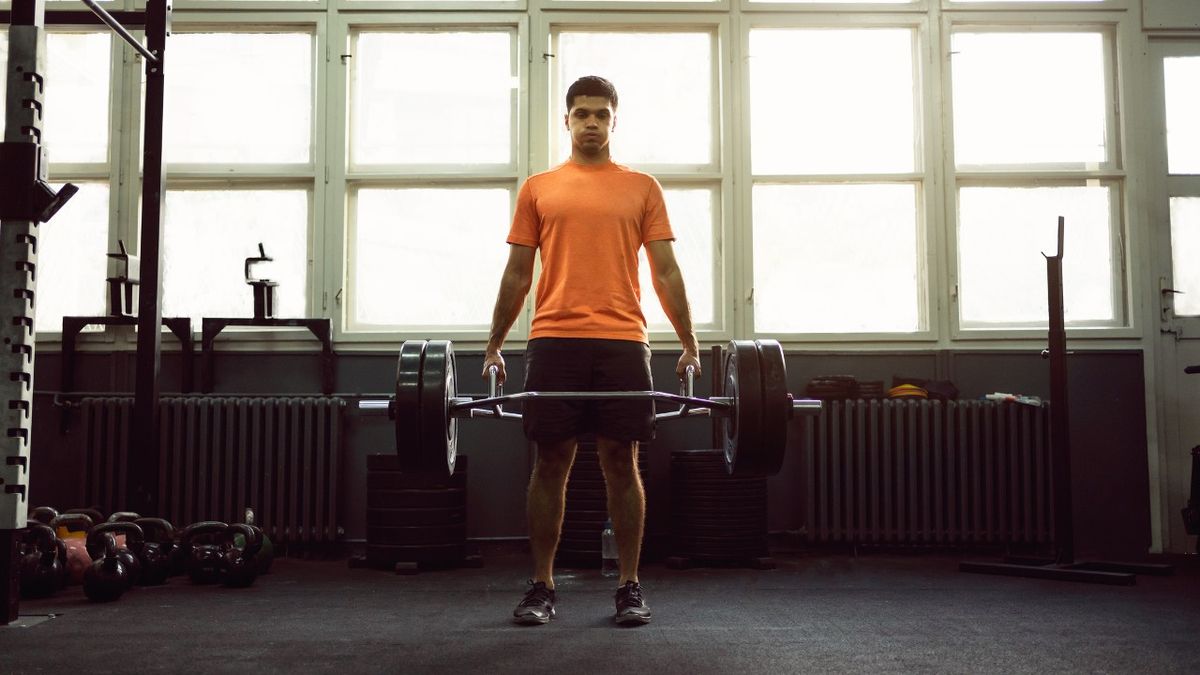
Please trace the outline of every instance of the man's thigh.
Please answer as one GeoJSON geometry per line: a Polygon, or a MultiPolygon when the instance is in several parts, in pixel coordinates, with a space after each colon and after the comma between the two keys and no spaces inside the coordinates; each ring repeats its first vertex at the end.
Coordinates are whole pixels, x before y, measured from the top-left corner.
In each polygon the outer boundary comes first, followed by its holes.
{"type": "MultiPolygon", "coordinates": [[[[591,386],[590,359],[585,341],[560,338],[538,338],[528,342],[525,361],[524,391],[588,391],[591,386]]],[[[523,409],[523,428],[528,439],[542,443],[551,443],[574,437],[586,430],[588,413],[587,401],[571,401],[526,399],[523,409]]]]}
{"type": "MultiPolygon", "coordinates": [[[[615,340],[596,341],[592,373],[593,391],[651,391],[653,387],[650,366],[650,348],[642,342],[615,340]]],[[[651,441],[655,434],[654,401],[648,399],[597,401],[594,408],[594,429],[597,434],[618,441],[651,441]]]]}

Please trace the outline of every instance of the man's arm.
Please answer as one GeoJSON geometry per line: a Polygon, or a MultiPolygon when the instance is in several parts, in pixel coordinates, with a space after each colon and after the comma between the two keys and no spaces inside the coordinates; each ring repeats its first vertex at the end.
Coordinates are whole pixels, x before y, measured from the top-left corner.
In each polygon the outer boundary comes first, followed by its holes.
{"type": "Polygon", "coordinates": [[[500,354],[500,350],[512,325],[519,314],[531,286],[536,248],[511,243],[509,258],[502,278],[494,311],[486,352],[483,373],[486,378],[489,365],[497,365],[499,369],[498,381],[503,383],[505,375],[504,361],[500,354]]]}
{"type": "Polygon", "coordinates": [[[681,378],[685,375],[687,365],[693,365],[698,376],[701,370],[698,356],[699,348],[692,323],[690,308],[681,271],[675,258],[672,240],[657,240],[646,243],[645,247],[652,270],[652,280],[656,293],[665,312],[681,342],[684,352],[677,367],[677,373],[681,378]]]}

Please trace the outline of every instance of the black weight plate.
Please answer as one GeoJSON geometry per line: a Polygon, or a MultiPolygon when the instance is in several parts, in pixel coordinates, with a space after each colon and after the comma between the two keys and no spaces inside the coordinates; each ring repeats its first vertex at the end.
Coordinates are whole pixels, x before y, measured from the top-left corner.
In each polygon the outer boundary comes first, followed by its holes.
{"type": "Polygon", "coordinates": [[[369,490],[367,494],[367,508],[379,508],[383,509],[400,508],[440,508],[460,506],[465,506],[465,490],[461,488],[451,489],[410,489],[388,490],[369,490]]]}
{"type": "Polygon", "coordinates": [[[788,425],[791,415],[791,401],[787,390],[786,367],[783,350],[779,342],[771,339],[760,339],[755,341],[758,351],[762,396],[762,440],[759,469],[767,475],[777,475],[781,469],[787,448],[788,425]]]}
{"type": "Polygon", "coordinates": [[[454,543],[438,545],[389,545],[367,544],[366,549],[367,565],[374,567],[389,567],[399,562],[433,563],[460,562],[466,555],[466,543],[454,543]]]}
{"type": "Polygon", "coordinates": [[[760,479],[750,478],[734,478],[727,475],[722,475],[714,473],[692,474],[683,474],[673,471],[672,484],[690,487],[712,487],[716,489],[750,487],[764,485],[760,479]]]}
{"type": "Polygon", "coordinates": [[[591,532],[595,532],[597,535],[603,530],[606,520],[598,521],[593,520],[584,522],[571,520],[569,523],[564,519],[562,530],[564,532],[578,532],[582,531],[591,532]]]}
{"type": "Polygon", "coordinates": [[[371,545],[438,545],[453,544],[465,541],[465,524],[451,525],[397,527],[367,526],[367,542],[371,545]]]}
{"type": "Polygon", "coordinates": [[[426,344],[422,361],[420,386],[421,390],[420,403],[420,464],[425,468],[450,474],[454,472],[457,452],[457,436],[458,418],[452,417],[450,407],[452,399],[457,395],[456,378],[456,365],[452,345],[448,340],[433,340],[426,344]]]}
{"type": "Polygon", "coordinates": [[[585,500],[598,500],[603,501],[607,499],[607,492],[603,489],[588,489],[573,487],[569,484],[566,494],[568,500],[574,499],[585,500]]]}
{"type": "Polygon", "coordinates": [[[723,465],[724,460],[723,455],[724,451],[721,447],[717,449],[682,449],[672,451],[671,456],[672,461],[680,461],[709,462],[720,463],[723,465]]]}
{"type": "Polygon", "coordinates": [[[733,399],[733,409],[730,414],[722,419],[722,432],[725,460],[730,474],[740,477],[762,475],[759,468],[760,459],[755,456],[762,441],[762,408],[761,393],[762,389],[757,347],[752,341],[734,340],[729,343],[725,359],[724,394],[733,399]]]}
{"type": "MultiPolygon", "coordinates": [[[[394,454],[370,454],[366,456],[367,458],[367,472],[382,471],[403,471],[405,470],[398,456],[394,454]]],[[[455,475],[461,474],[467,472],[469,456],[465,455],[458,455],[456,460],[455,475]]]]}
{"type": "Polygon", "coordinates": [[[448,477],[445,472],[440,470],[406,472],[392,471],[368,471],[367,476],[367,490],[394,490],[417,489],[423,490],[445,488],[466,488],[466,474],[458,473],[448,477]]]}
{"type": "Polygon", "coordinates": [[[565,508],[565,514],[568,515],[580,512],[597,510],[606,508],[606,503],[602,501],[593,501],[571,502],[569,499],[565,508]]]}
{"type": "Polygon", "coordinates": [[[421,365],[426,342],[422,340],[410,340],[403,343],[399,353],[396,377],[396,390],[394,404],[394,417],[396,441],[396,454],[402,468],[412,470],[420,468],[421,429],[420,418],[421,365]]]}
{"type": "Polygon", "coordinates": [[[734,539],[756,537],[765,538],[767,535],[766,522],[739,524],[727,524],[723,523],[717,524],[673,524],[672,531],[677,536],[712,537],[727,539],[734,539]]]}
{"type": "Polygon", "coordinates": [[[698,486],[694,487],[677,485],[672,487],[672,498],[676,498],[704,502],[713,501],[721,503],[726,503],[730,501],[740,501],[750,498],[765,498],[766,493],[763,489],[755,487],[740,487],[724,486],[720,487],[698,486]]]}
{"type": "Polygon", "coordinates": [[[745,505],[741,504],[729,505],[702,505],[673,502],[671,506],[671,512],[676,515],[682,517],[712,518],[721,517],[740,519],[755,517],[765,517],[768,511],[765,504],[753,504],[745,505]]]}
{"type": "Polygon", "coordinates": [[[466,519],[466,510],[464,506],[445,508],[403,508],[389,509],[367,508],[366,520],[367,526],[434,526],[455,525],[464,523],[466,519]]]}

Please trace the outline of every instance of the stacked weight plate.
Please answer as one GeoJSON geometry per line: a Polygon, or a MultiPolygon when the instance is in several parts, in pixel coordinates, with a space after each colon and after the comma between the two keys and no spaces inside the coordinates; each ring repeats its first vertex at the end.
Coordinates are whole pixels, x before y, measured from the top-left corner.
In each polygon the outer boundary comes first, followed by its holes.
{"type": "Polygon", "coordinates": [[[701,563],[758,561],[768,555],[767,528],[767,499],[766,478],[733,478],[728,475],[722,450],[680,450],[672,452],[671,463],[671,550],[674,558],[701,563]]]}
{"type": "Polygon", "coordinates": [[[367,457],[367,533],[366,562],[368,566],[389,568],[399,563],[449,565],[462,562],[466,556],[466,510],[467,456],[458,456],[454,474],[447,478],[444,471],[404,472],[398,470],[399,464],[395,454],[380,454],[367,457]]]}
{"type": "MultiPolygon", "coordinates": [[[[595,445],[591,443],[580,443],[569,479],[562,531],[556,558],[556,565],[577,568],[599,568],[601,561],[601,534],[608,516],[605,484],[595,445]]],[[[645,457],[648,449],[644,444],[639,451],[638,468],[645,484],[645,457]]]]}

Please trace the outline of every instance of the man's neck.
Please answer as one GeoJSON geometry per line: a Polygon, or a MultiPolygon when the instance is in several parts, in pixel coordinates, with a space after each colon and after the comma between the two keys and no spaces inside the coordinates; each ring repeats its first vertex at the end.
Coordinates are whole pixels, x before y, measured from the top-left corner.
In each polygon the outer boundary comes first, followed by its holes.
{"type": "Polygon", "coordinates": [[[606,146],[603,150],[593,154],[587,154],[580,152],[578,148],[573,148],[571,156],[571,161],[578,164],[591,166],[602,165],[610,162],[610,155],[609,150],[606,146]]]}

